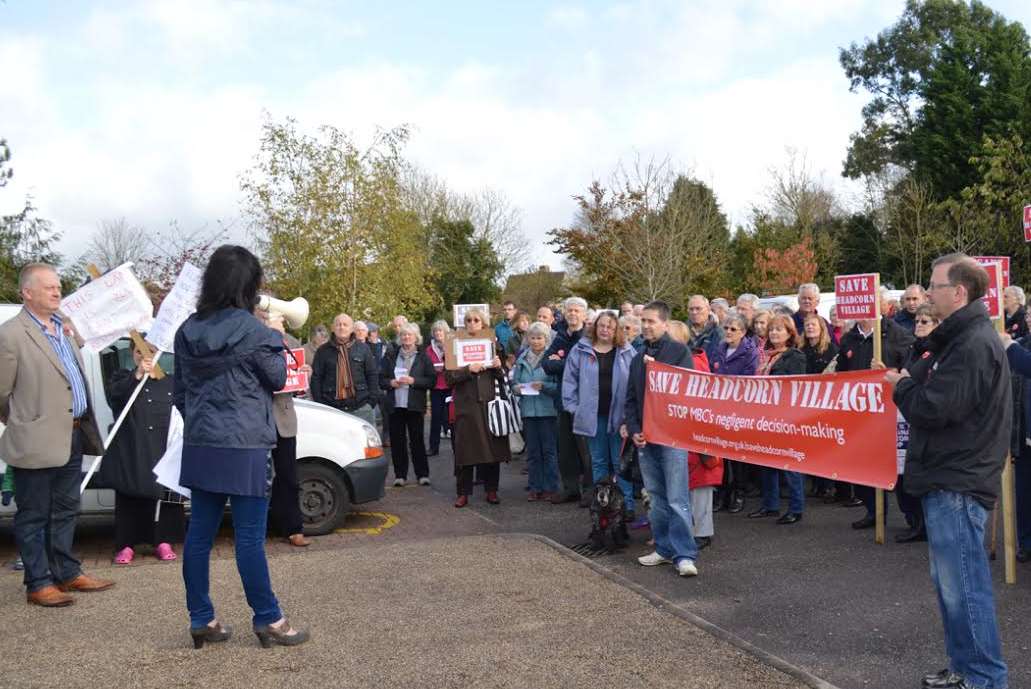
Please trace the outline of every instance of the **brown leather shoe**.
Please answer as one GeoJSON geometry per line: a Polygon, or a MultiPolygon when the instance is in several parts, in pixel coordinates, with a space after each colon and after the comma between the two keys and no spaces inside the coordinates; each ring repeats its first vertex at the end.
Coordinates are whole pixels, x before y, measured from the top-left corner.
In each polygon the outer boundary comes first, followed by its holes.
{"type": "Polygon", "coordinates": [[[289,536],[287,540],[292,546],[299,547],[306,547],[310,545],[312,541],[300,533],[296,533],[289,536]]]}
{"type": "Polygon", "coordinates": [[[79,576],[69,581],[57,584],[57,587],[62,591],[94,592],[106,590],[114,586],[115,582],[108,580],[98,579],[81,573],[79,576]]]}
{"type": "Polygon", "coordinates": [[[51,585],[33,592],[27,593],[27,603],[47,607],[64,607],[74,604],[74,598],[58,589],[58,587],[51,585]]]}

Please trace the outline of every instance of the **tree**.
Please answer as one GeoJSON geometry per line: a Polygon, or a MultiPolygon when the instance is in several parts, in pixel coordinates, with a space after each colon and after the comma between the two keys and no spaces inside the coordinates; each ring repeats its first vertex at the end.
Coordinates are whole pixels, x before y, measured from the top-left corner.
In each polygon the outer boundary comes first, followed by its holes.
{"type": "MultiPolygon", "coordinates": [[[[61,264],[61,256],[54,248],[60,237],[49,221],[37,216],[31,197],[26,200],[21,212],[12,215],[0,216],[0,302],[20,302],[21,298],[18,287],[20,269],[28,263],[41,262],[56,266],[61,264]]],[[[66,289],[72,285],[64,284],[66,289]]]]}
{"type": "Polygon", "coordinates": [[[619,166],[613,175],[611,192],[595,180],[584,195],[576,196],[578,214],[572,226],[550,230],[550,244],[569,258],[575,276],[572,290],[600,303],[615,303],[623,298],[641,301],[662,298],[676,306],[685,304],[690,295],[699,291],[710,292],[721,287],[729,237],[727,222],[712,191],[704,184],[674,170],[668,161],[643,163],[639,161],[631,171],[619,166]]]}
{"type": "Polygon", "coordinates": [[[92,235],[88,247],[81,260],[87,263],[93,263],[102,273],[128,262],[138,262],[146,258],[148,241],[144,229],[138,226],[131,225],[123,218],[101,221],[98,225],[97,231],[92,235]]]}
{"type": "Polygon", "coordinates": [[[0,188],[5,187],[13,175],[13,170],[8,166],[11,156],[11,152],[6,139],[0,138],[0,188]]]}
{"type": "Polygon", "coordinates": [[[863,128],[853,135],[842,174],[853,177],[876,174],[896,165],[913,174],[917,182],[929,184],[937,200],[957,196],[960,190],[975,183],[978,175],[971,159],[982,154],[983,137],[1004,135],[1012,126],[1026,137],[1031,135],[1031,100],[1027,96],[1031,78],[1031,42],[1019,22],[1011,22],[976,0],[968,4],[959,0],[909,0],[898,22],[862,45],[853,44],[840,52],[840,60],[853,92],[865,90],[874,96],[863,108],[863,128]]]}
{"type": "Polygon", "coordinates": [[[476,237],[476,231],[469,220],[453,221],[437,218],[431,222],[429,229],[430,263],[433,276],[433,284],[438,300],[433,310],[427,313],[426,321],[450,313],[452,305],[466,303],[492,303],[501,295],[497,283],[501,275],[502,265],[491,244],[485,237],[476,237]]]}
{"type": "Polygon", "coordinates": [[[270,287],[282,297],[306,296],[312,306],[312,322],[329,322],[338,312],[348,312],[356,317],[385,319],[396,313],[421,313],[433,306],[425,230],[415,213],[405,206],[400,177],[405,164],[401,153],[409,135],[405,126],[378,132],[370,146],[361,149],[346,132],[331,126],[320,127],[316,137],[300,133],[294,120],[265,122],[255,165],[240,179],[245,198],[244,211],[262,256],[270,287]]]}
{"type": "Polygon", "coordinates": [[[781,250],[770,248],[755,251],[754,262],[761,288],[765,294],[781,294],[795,290],[799,285],[812,282],[816,276],[817,266],[814,253],[811,246],[812,240],[807,236],[798,243],[781,250]]]}

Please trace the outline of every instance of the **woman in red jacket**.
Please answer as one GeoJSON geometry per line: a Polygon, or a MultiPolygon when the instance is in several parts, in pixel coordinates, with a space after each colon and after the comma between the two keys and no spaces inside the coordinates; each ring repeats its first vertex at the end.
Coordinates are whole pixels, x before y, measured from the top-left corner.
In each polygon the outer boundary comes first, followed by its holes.
{"type": "Polygon", "coordinates": [[[716,488],[722,484],[724,470],[722,458],[688,452],[689,485],[695,540],[700,550],[709,546],[714,532],[713,509],[713,496],[716,488]]]}

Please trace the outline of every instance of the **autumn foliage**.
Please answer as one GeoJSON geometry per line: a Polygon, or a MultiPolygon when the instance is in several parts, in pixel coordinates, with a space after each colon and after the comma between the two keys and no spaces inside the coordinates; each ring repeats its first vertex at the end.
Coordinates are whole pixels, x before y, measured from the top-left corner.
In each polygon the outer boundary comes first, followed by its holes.
{"type": "Polygon", "coordinates": [[[800,285],[814,281],[818,268],[810,237],[806,236],[801,241],[782,250],[771,248],[757,249],[754,254],[754,265],[764,293],[771,294],[781,294],[793,291],[800,285]]]}

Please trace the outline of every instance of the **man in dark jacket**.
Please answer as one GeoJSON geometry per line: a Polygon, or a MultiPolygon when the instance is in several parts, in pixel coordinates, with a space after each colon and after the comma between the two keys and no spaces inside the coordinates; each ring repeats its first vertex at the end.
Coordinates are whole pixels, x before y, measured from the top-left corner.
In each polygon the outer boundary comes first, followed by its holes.
{"type": "Polygon", "coordinates": [[[712,316],[712,312],[708,299],[701,295],[695,295],[690,298],[688,306],[689,316],[688,327],[691,339],[688,345],[693,349],[700,349],[704,351],[710,364],[716,360],[724,335],[723,329],[712,316]]]}
{"type": "MultiPolygon", "coordinates": [[[[559,407],[558,432],[557,436],[559,468],[562,480],[562,491],[553,496],[552,503],[570,502],[580,500],[583,506],[589,506],[585,502],[589,497],[592,473],[588,459],[589,455],[582,437],[574,435],[572,429],[572,414],[561,408],[561,398],[555,401],[559,407]]],[[[551,346],[545,353],[542,365],[545,372],[562,380],[567,355],[573,347],[585,334],[586,301],[578,297],[570,297],[564,301],[564,321],[554,324],[555,332],[551,346]]]]}
{"type": "Polygon", "coordinates": [[[655,543],[655,551],[638,559],[639,564],[649,567],[672,562],[679,576],[696,576],[698,548],[694,538],[686,451],[647,442],[643,429],[646,363],[654,361],[689,369],[693,368],[691,351],[684,345],[671,339],[668,333],[669,307],[664,302],[655,301],[645,306],[641,317],[643,333],[646,341],[644,351],[636,355],[630,364],[624,426],[620,429],[623,438],[630,438],[638,448],[641,474],[650,498],[649,518],[655,543]]]}
{"type": "Polygon", "coordinates": [[[908,286],[903,294],[901,301],[901,307],[893,319],[895,323],[905,328],[908,332],[913,333],[915,330],[915,314],[920,305],[926,302],[926,293],[923,287],[917,284],[913,284],[908,286]]]}
{"type": "Polygon", "coordinates": [[[312,366],[311,383],[312,397],[314,401],[334,407],[355,415],[375,426],[374,409],[380,398],[379,364],[367,345],[353,338],[353,321],[348,314],[339,314],[334,320],[331,340],[318,349],[312,366]]]}
{"type": "Polygon", "coordinates": [[[894,386],[893,399],[911,427],[905,471],[906,491],[922,497],[932,574],[942,616],[949,667],[924,679],[923,687],[1007,687],[1007,667],[1002,657],[993,598],[991,574],[983,541],[988,512],[994,505],[1009,444],[1012,419],[1010,375],[1006,355],[980,298],[987,292],[987,273],[964,254],[950,254],[934,261],[928,297],[942,323],[930,334],[928,355],[911,364],[908,370],[886,373],[886,381],[894,386]]]}
{"type": "MultiPolygon", "coordinates": [[[[836,371],[841,372],[863,370],[870,370],[873,366],[873,336],[875,320],[863,320],[858,322],[841,338],[840,349],[837,358],[836,371]]],[[[888,317],[882,316],[881,323],[882,361],[885,367],[898,369],[904,366],[910,346],[914,340],[914,335],[888,317]]],[[[851,524],[854,529],[865,529],[875,526],[875,491],[872,487],[856,485],[853,489],[856,496],[853,501],[845,502],[845,506],[858,506],[860,501],[866,508],[865,516],[851,524]]],[[[848,484],[838,484],[837,489],[841,493],[848,484]]],[[[884,310],[883,298],[886,292],[882,292],[882,314],[884,310]]]]}

